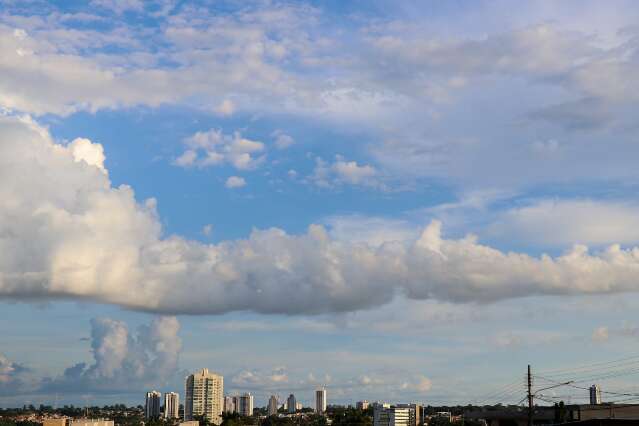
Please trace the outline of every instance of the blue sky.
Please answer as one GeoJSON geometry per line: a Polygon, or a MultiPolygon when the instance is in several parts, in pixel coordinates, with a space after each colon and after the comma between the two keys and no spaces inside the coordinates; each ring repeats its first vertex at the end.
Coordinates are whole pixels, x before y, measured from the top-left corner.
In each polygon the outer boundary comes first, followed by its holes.
{"type": "MultiPolygon", "coordinates": [[[[637,12],[632,2],[530,1],[513,8],[511,2],[389,2],[385,1],[281,2],[95,0],[88,2],[0,2],[0,370],[0,404],[111,402],[141,403],[145,390],[182,391],[184,375],[203,366],[224,374],[227,393],[252,391],[261,405],[274,393],[284,397],[292,392],[309,405],[316,386],[327,385],[330,402],[351,403],[359,399],[433,403],[478,402],[521,376],[528,362],[541,371],[633,355],[638,348],[636,319],[639,224],[636,108],[639,101],[637,12]]],[[[603,388],[636,392],[631,378],[615,377],[602,384],[603,388]]],[[[509,389],[502,402],[518,402],[525,395],[523,386],[509,389]]],[[[570,401],[582,401],[587,394],[572,388],[570,401]]]]}

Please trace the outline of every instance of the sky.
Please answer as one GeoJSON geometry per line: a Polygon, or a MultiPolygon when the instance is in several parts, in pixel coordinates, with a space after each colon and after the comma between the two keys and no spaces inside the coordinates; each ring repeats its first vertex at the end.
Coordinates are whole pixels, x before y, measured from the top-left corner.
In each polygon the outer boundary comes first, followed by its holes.
{"type": "MultiPolygon", "coordinates": [[[[576,365],[627,359],[639,353],[639,166],[637,111],[639,101],[639,11],[633,1],[525,1],[415,1],[248,1],[104,0],[51,2],[6,0],[0,4],[0,406],[127,403],[142,404],[147,390],[183,392],[185,375],[205,367],[224,375],[226,393],[253,392],[259,407],[274,393],[282,400],[291,393],[308,406],[318,385],[327,387],[329,403],[349,404],[362,399],[433,404],[521,402],[527,364],[550,380],[576,365]]],[[[604,390],[637,393],[635,360],[606,364],[609,371],[627,373],[597,379],[604,390]]],[[[545,398],[583,403],[588,392],[574,388],[545,391],[545,398]]],[[[587,368],[570,373],[588,385],[587,368]]]]}

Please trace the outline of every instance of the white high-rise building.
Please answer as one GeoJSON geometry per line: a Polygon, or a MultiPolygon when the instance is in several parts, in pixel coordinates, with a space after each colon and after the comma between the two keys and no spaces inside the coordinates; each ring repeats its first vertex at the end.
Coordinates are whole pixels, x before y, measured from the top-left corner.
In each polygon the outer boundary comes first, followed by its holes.
{"type": "Polygon", "coordinates": [[[327,395],[326,390],[325,388],[321,388],[316,390],[315,397],[316,395],[315,402],[315,412],[318,414],[323,414],[326,412],[327,402],[327,395]]]}
{"type": "Polygon", "coordinates": [[[390,415],[389,420],[389,426],[410,426],[410,408],[391,407],[390,415]]]}
{"type": "Polygon", "coordinates": [[[254,396],[249,393],[245,393],[239,397],[239,404],[238,411],[241,416],[246,416],[248,417],[253,415],[253,408],[254,396]]]}
{"type": "Polygon", "coordinates": [[[235,397],[227,396],[224,399],[224,405],[223,409],[224,413],[229,413],[231,414],[236,412],[235,397]]]}
{"type": "Polygon", "coordinates": [[[389,404],[376,403],[373,405],[374,411],[373,426],[410,426],[411,422],[410,408],[404,407],[389,406],[389,404]]]}
{"type": "Polygon", "coordinates": [[[223,396],[223,376],[210,372],[206,368],[187,377],[185,388],[184,420],[193,420],[195,416],[203,416],[211,422],[217,425],[221,424],[222,420],[223,396]]]}
{"type": "Polygon", "coordinates": [[[267,412],[268,416],[270,416],[277,415],[278,409],[278,401],[276,396],[275,395],[271,395],[268,402],[268,408],[267,412]]]}
{"type": "Polygon", "coordinates": [[[398,404],[394,407],[401,408],[405,408],[409,409],[409,413],[410,417],[409,426],[421,426],[423,423],[423,407],[419,404],[412,403],[410,404],[398,404]]]}
{"type": "Polygon", "coordinates": [[[296,398],[295,398],[294,394],[290,394],[290,395],[287,400],[287,409],[288,413],[295,413],[297,408],[296,398]]]}
{"type": "Polygon", "coordinates": [[[164,419],[172,419],[179,418],[179,394],[175,392],[169,392],[164,394],[164,419]]]}
{"type": "Polygon", "coordinates": [[[148,421],[148,419],[155,419],[160,417],[161,393],[154,390],[146,393],[145,406],[145,417],[148,421]]]}
{"type": "Polygon", "coordinates": [[[369,406],[369,402],[366,400],[362,400],[364,401],[358,401],[356,404],[356,408],[359,410],[367,410],[369,406]]]}
{"type": "Polygon", "coordinates": [[[590,398],[590,404],[592,405],[596,405],[601,404],[602,400],[601,395],[601,389],[599,385],[594,384],[589,388],[590,398]]]}

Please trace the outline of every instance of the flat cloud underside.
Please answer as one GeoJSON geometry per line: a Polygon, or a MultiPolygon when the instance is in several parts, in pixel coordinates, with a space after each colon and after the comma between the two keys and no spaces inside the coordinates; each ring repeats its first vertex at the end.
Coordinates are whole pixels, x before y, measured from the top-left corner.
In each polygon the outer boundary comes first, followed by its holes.
{"type": "Polygon", "coordinates": [[[353,311],[386,304],[399,294],[414,299],[432,299],[457,302],[488,302],[524,296],[625,292],[638,290],[639,248],[623,249],[615,245],[593,255],[580,245],[560,257],[534,257],[521,253],[507,253],[478,243],[473,236],[456,241],[443,238],[437,221],[404,241],[391,241],[375,246],[360,242],[348,242],[332,239],[323,227],[312,224],[304,235],[291,235],[276,228],[254,231],[247,239],[227,241],[214,245],[187,240],[178,236],[164,236],[155,208],[155,200],[138,203],[130,186],[112,187],[105,166],[102,146],[81,138],[65,146],[54,142],[47,131],[27,117],[2,116],[0,120],[0,295],[4,299],[37,300],[58,298],[87,300],[119,305],[130,309],[163,313],[212,314],[243,310],[265,313],[300,314],[353,311]]]}

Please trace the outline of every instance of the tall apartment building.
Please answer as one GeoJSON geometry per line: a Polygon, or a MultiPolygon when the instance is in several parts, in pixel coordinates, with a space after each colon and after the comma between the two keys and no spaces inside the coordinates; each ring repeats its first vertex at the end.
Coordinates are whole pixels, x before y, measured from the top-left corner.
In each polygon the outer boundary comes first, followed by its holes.
{"type": "Polygon", "coordinates": [[[288,413],[295,413],[297,408],[297,403],[294,394],[290,394],[287,400],[287,409],[288,413]]]}
{"type": "Polygon", "coordinates": [[[589,388],[590,400],[590,404],[592,405],[596,405],[601,404],[602,400],[601,395],[601,389],[599,385],[594,384],[589,388]]]}
{"type": "Polygon", "coordinates": [[[411,404],[398,404],[394,407],[405,408],[409,409],[409,426],[423,426],[423,409],[422,405],[413,403],[411,404]]]}
{"type": "Polygon", "coordinates": [[[223,396],[223,376],[210,372],[205,367],[204,369],[186,377],[185,391],[184,420],[193,420],[195,416],[203,416],[211,422],[217,425],[221,424],[222,420],[223,396]]]}
{"type": "Polygon", "coordinates": [[[161,393],[155,390],[146,393],[145,406],[145,417],[147,420],[152,419],[156,419],[160,417],[161,393]]]}
{"type": "Polygon", "coordinates": [[[386,404],[374,403],[374,411],[373,426],[410,426],[411,417],[410,408],[405,407],[393,406],[386,404]]]}
{"type": "Polygon", "coordinates": [[[249,392],[239,396],[239,402],[238,411],[241,416],[253,416],[253,409],[254,397],[249,392]]]}
{"type": "Polygon", "coordinates": [[[179,394],[175,392],[168,392],[164,394],[164,419],[172,419],[179,418],[179,394]]]}
{"type": "Polygon", "coordinates": [[[268,402],[267,413],[268,417],[269,416],[277,415],[278,409],[278,401],[276,396],[275,395],[271,395],[268,402]]]}
{"type": "Polygon", "coordinates": [[[356,408],[359,410],[367,410],[369,406],[369,402],[366,400],[362,400],[364,401],[358,401],[356,404],[356,408]]]}
{"type": "Polygon", "coordinates": [[[326,390],[325,388],[321,388],[316,390],[315,395],[315,412],[320,415],[325,413],[326,412],[327,402],[327,395],[326,390]]]}
{"type": "Polygon", "coordinates": [[[236,397],[226,396],[224,399],[224,403],[223,412],[225,413],[229,413],[231,414],[236,412],[237,410],[235,402],[236,397]]]}
{"type": "Polygon", "coordinates": [[[388,415],[389,415],[387,410],[390,409],[390,404],[378,402],[374,402],[373,405],[373,426],[384,426],[388,425],[388,415]]]}

